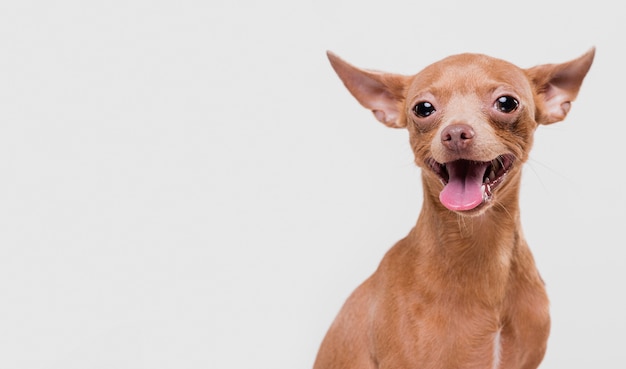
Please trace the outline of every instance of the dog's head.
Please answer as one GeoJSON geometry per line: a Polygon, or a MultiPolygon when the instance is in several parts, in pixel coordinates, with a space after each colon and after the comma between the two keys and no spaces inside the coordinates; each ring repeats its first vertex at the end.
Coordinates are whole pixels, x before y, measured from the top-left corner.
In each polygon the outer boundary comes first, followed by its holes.
{"type": "Polygon", "coordinates": [[[527,160],[535,129],[540,124],[549,124],[564,120],[592,63],[594,53],[593,49],[577,59],[561,64],[549,64],[523,69],[505,61],[479,54],[464,54],[452,56],[430,65],[415,75],[409,76],[358,69],[331,53],[327,53],[332,66],[353,96],[365,107],[371,110],[379,121],[390,127],[408,129],[416,164],[422,168],[425,187],[437,195],[441,204],[450,210],[467,215],[479,214],[506,194],[517,193],[522,164],[527,160]]]}

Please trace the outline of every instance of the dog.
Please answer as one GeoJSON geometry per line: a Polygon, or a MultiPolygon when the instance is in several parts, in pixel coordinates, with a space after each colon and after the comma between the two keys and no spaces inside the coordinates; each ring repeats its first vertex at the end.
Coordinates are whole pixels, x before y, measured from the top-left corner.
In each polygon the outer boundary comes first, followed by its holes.
{"type": "Polygon", "coordinates": [[[372,111],[376,119],[389,127],[406,129],[417,166],[421,169],[423,201],[416,225],[386,253],[376,271],[350,295],[324,337],[314,363],[314,369],[535,369],[544,357],[550,326],[549,303],[544,284],[522,232],[520,219],[519,198],[522,165],[527,161],[537,127],[562,121],[568,113],[594,58],[595,47],[575,60],[559,64],[544,64],[525,69],[503,60],[480,54],[465,53],[451,56],[430,65],[412,76],[360,69],[327,51],[331,65],[347,89],[362,106],[372,111]]]}

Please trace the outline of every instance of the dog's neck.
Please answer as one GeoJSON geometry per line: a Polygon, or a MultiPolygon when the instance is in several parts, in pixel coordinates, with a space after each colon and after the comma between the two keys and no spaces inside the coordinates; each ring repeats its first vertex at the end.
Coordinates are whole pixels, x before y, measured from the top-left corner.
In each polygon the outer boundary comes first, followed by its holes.
{"type": "Polygon", "coordinates": [[[499,194],[499,203],[489,207],[482,214],[473,216],[464,216],[451,211],[442,206],[438,197],[438,192],[434,190],[428,180],[424,179],[424,202],[416,226],[409,236],[426,262],[422,265],[431,273],[436,274],[447,288],[458,287],[459,293],[467,293],[465,281],[477,287],[471,293],[484,294],[479,299],[496,303],[504,296],[511,267],[512,255],[523,242],[519,213],[519,184],[520,180],[519,175],[511,179],[506,192],[499,194]],[[455,280],[459,283],[449,283],[455,280]]]}

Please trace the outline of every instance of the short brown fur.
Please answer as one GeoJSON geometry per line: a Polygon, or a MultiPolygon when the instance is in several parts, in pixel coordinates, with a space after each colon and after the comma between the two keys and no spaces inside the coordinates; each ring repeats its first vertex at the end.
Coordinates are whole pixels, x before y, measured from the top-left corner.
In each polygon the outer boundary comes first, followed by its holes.
{"type": "Polygon", "coordinates": [[[535,129],[542,124],[550,124],[564,119],[592,63],[595,49],[568,63],[542,65],[524,70],[502,60],[475,54],[456,55],[433,64],[412,76],[360,70],[328,52],[331,64],[352,95],[380,121],[390,127],[407,129],[416,164],[422,169],[423,205],[415,227],[386,254],[375,273],[356,289],[347,300],[324,338],[314,365],[314,369],[444,369],[534,369],[543,360],[550,326],[548,297],[520,225],[519,192],[522,164],[527,160],[535,129]],[[444,172],[456,162],[486,163],[504,173],[484,195],[483,202],[470,208],[451,209],[440,196],[446,182],[444,172]],[[415,106],[428,101],[435,110],[427,116],[418,115],[415,106]],[[497,100],[504,96],[515,99],[519,105],[512,111],[497,100]]]}

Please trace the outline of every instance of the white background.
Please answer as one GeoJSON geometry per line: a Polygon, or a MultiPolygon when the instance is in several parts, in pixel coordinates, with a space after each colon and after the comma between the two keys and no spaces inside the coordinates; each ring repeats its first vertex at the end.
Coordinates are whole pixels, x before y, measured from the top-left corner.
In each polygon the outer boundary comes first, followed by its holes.
{"type": "Polygon", "coordinates": [[[386,250],[414,225],[422,201],[419,170],[413,165],[406,132],[383,127],[348,94],[328,64],[324,54],[328,48],[357,66],[410,74],[447,55],[469,51],[489,54],[525,67],[573,59],[596,45],[597,57],[566,122],[538,129],[532,159],[526,164],[521,203],[525,233],[547,285],[552,303],[553,328],[543,368],[626,368],[626,302],[624,152],[625,21],[616,1],[385,1],[182,1],[3,1],[0,7],[0,368],[310,368],[323,335],[348,294],[374,270],[386,250]]]}

